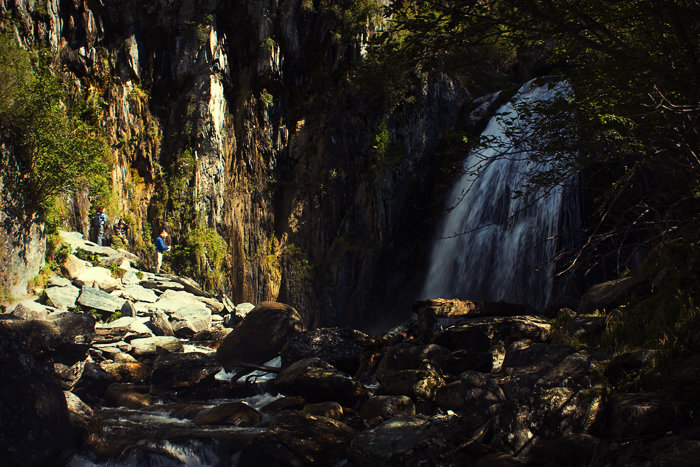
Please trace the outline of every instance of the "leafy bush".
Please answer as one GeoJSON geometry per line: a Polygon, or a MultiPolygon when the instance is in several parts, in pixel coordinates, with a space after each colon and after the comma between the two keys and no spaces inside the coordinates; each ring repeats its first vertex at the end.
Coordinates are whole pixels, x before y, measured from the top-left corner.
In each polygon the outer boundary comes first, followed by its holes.
{"type": "Polygon", "coordinates": [[[227,251],[226,241],[213,229],[209,228],[198,228],[191,231],[185,236],[184,241],[175,248],[171,254],[172,270],[178,274],[191,277],[200,282],[205,289],[211,291],[220,291],[223,286],[223,267],[227,251]]]}

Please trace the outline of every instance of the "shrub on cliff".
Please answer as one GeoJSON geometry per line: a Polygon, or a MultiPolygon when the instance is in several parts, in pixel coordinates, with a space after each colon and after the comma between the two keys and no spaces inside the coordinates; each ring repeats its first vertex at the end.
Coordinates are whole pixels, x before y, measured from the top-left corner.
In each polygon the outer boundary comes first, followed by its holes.
{"type": "Polygon", "coordinates": [[[8,193],[21,194],[24,204],[15,206],[28,214],[38,213],[44,216],[51,211],[51,206],[58,195],[88,185],[95,201],[103,202],[110,192],[107,167],[108,161],[108,147],[100,134],[99,128],[85,118],[90,113],[79,99],[71,97],[66,88],[50,65],[50,57],[41,52],[35,53],[20,48],[13,37],[2,34],[0,38],[0,114],[0,140],[8,150],[2,153],[4,171],[3,180],[8,193]]]}

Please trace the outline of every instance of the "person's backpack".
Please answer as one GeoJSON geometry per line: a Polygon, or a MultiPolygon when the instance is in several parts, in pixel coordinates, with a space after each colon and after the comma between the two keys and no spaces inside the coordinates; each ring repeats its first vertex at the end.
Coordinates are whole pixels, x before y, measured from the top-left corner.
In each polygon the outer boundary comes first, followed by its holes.
{"type": "Polygon", "coordinates": [[[102,224],[101,214],[102,213],[98,212],[93,216],[91,226],[95,229],[100,229],[102,224]]]}

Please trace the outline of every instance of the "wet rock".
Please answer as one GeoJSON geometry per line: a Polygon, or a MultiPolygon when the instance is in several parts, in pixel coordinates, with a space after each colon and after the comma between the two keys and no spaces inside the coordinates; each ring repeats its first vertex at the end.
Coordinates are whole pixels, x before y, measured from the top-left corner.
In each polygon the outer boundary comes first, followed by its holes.
{"type": "Polygon", "coordinates": [[[227,371],[231,371],[238,362],[261,364],[278,355],[292,336],[306,330],[300,314],[291,306],[276,302],[263,302],[254,308],[246,317],[223,341],[217,351],[217,359],[227,371]]]}
{"type": "Polygon", "coordinates": [[[80,295],[77,301],[81,307],[94,309],[111,313],[121,310],[124,300],[118,299],[103,291],[95,288],[83,285],[82,287],[80,295]]]}
{"type": "Polygon", "coordinates": [[[197,425],[226,425],[248,427],[257,425],[262,419],[261,413],[244,402],[233,402],[218,405],[205,411],[192,420],[197,425]]]}
{"type": "Polygon", "coordinates": [[[269,432],[253,440],[251,444],[242,451],[238,465],[242,467],[249,467],[265,465],[335,465],[347,457],[346,450],[357,433],[354,429],[341,422],[330,418],[311,415],[296,411],[283,411],[274,416],[269,422],[269,432]]]}
{"type": "Polygon", "coordinates": [[[147,396],[135,390],[132,385],[117,383],[113,383],[108,386],[105,392],[105,396],[109,402],[116,406],[121,406],[133,409],[141,409],[147,407],[152,404],[152,400],[147,396]]]}
{"type": "Polygon", "coordinates": [[[85,364],[83,372],[75,386],[73,392],[83,400],[91,404],[99,404],[102,396],[109,385],[115,382],[114,376],[107,373],[95,362],[88,358],[85,364]]]}
{"type": "Polygon", "coordinates": [[[64,393],[56,383],[52,374],[31,353],[19,345],[12,334],[0,328],[0,412],[0,458],[5,466],[37,466],[60,464],[67,461],[67,457],[76,445],[75,433],[71,424],[64,393]]]}
{"type": "Polygon", "coordinates": [[[499,407],[505,400],[505,396],[499,385],[495,383],[490,375],[468,370],[460,376],[459,380],[451,382],[437,389],[435,399],[436,403],[444,410],[462,411],[472,416],[477,416],[481,415],[484,420],[496,413],[499,407]]]}
{"type": "Polygon", "coordinates": [[[377,379],[381,382],[393,373],[403,370],[418,369],[427,364],[435,365],[439,368],[444,367],[450,357],[450,351],[443,347],[434,344],[422,345],[416,345],[409,343],[403,343],[386,348],[384,355],[378,365],[376,372],[377,379]]]}
{"type": "Polygon", "coordinates": [[[330,328],[321,328],[292,335],[281,354],[284,366],[305,358],[314,357],[320,358],[342,371],[353,375],[358,369],[360,357],[364,349],[359,343],[367,338],[366,334],[352,329],[330,328]]]}
{"type": "Polygon", "coordinates": [[[402,370],[390,374],[382,379],[379,388],[379,392],[383,394],[396,395],[406,395],[413,398],[422,398],[428,400],[434,400],[435,395],[439,388],[445,384],[444,380],[437,372],[430,370],[402,370]]]}
{"type": "Polygon", "coordinates": [[[450,354],[450,358],[444,366],[445,371],[451,374],[460,374],[466,371],[490,372],[499,370],[505,357],[506,349],[501,345],[492,345],[487,351],[477,351],[465,349],[455,351],[450,354]]]}
{"type": "Polygon", "coordinates": [[[305,398],[298,396],[284,396],[274,401],[269,403],[262,407],[261,411],[267,413],[275,413],[279,412],[283,410],[293,409],[297,409],[301,410],[306,403],[305,398]]]}
{"type": "Polygon", "coordinates": [[[151,372],[151,368],[138,362],[101,362],[100,367],[108,374],[112,377],[113,381],[120,383],[143,383],[148,377],[151,372]]]}
{"type": "Polygon", "coordinates": [[[89,442],[96,432],[101,429],[101,425],[99,419],[95,414],[91,407],[85,403],[77,396],[71,392],[65,391],[64,394],[69,415],[69,419],[71,424],[84,442],[89,442]]]}
{"type": "Polygon", "coordinates": [[[411,398],[407,396],[376,395],[369,398],[361,407],[360,415],[364,423],[368,426],[373,426],[383,422],[391,418],[399,416],[408,417],[413,417],[416,413],[416,408],[411,398]]]}
{"type": "Polygon", "coordinates": [[[376,426],[365,430],[352,440],[349,452],[351,459],[360,465],[406,465],[406,459],[425,449],[425,445],[435,438],[435,434],[428,420],[418,417],[395,417],[376,426]]]}
{"type": "Polygon", "coordinates": [[[171,389],[175,390],[192,387],[198,385],[210,384],[214,382],[214,377],[221,369],[221,367],[214,357],[198,352],[191,352],[187,353],[171,353],[159,357],[154,361],[152,374],[150,380],[152,387],[171,389]]]}
{"type": "Polygon", "coordinates": [[[132,339],[130,343],[133,347],[131,354],[137,357],[154,356],[157,354],[159,349],[165,352],[181,352],[183,349],[183,344],[177,337],[169,336],[154,336],[152,337],[132,339]]]}
{"type": "Polygon", "coordinates": [[[512,316],[508,317],[476,318],[464,320],[448,328],[441,334],[435,338],[435,343],[451,350],[465,349],[475,351],[487,351],[494,345],[502,345],[507,348],[510,343],[520,340],[530,340],[536,342],[545,342],[550,335],[551,326],[547,320],[534,316],[512,316]]]}
{"type": "Polygon", "coordinates": [[[310,415],[325,417],[340,420],[343,418],[344,413],[343,408],[339,403],[330,401],[332,402],[322,402],[305,404],[303,408],[303,412],[310,415]]]}
{"type": "Polygon", "coordinates": [[[360,383],[349,376],[339,371],[331,365],[317,358],[308,358],[297,362],[282,370],[273,382],[274,388],[281,393],[301,396],[310,401],[336,401],[344,405],[352,405],[366,395],[366,390],[360,383]]]}
{"type": "Polygon", "coordinates": [[[111,292],[121,286],[119,279],[112,277],[111,271],[108,269],[100,267],[93,267],[85,270],[75,277],[74,282],[79,287],[97,288],[106,292],[111,292]]]}
{"type": "Polygon", "coordinates": [[[163,311],[155,310],[150,318],[150,322],[149,324],[155,335],[160,336],[173,336],[175,335],[167,315],[163,311]]]}
{"type": "Polygon", "coordinates": [[[80,289],[71,285],[61,287],[50,287],[44,290],[48,299],[54,307],[65,310],[68,309],[74,309],[76,305],[76,301],[80,294],[80,289]]]}
{"type": "Polygon", "coordinates": [[[610,399],[611,413],[611,431],[616,438],[624,439],[662,433],[668,430],[672,425],[674,421],[673,411],[670,405],[654,394],[648,393],[628,393],[615,395],[610,399]]]}
{"type": "Polygon", "coordinates": [[[591,314],[598,310],[602,311],[610,309],[621,303],[637,288],[645,286],[646,279],[641,276],[631,276],[594,285],[581,297],[578,309],[578,314],[591,314]]]}

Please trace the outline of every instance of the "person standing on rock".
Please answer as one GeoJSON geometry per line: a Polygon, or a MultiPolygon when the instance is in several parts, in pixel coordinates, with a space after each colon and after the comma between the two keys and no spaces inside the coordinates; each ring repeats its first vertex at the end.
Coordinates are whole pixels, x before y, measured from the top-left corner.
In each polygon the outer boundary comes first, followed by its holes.
{"type": "Polygon", "coordinates": [[[105,227],[107,223],[107,216],[105,213],[105,207],[101,206],[98,210],[93,217],[92,223],[92,227],[94,232],[94,240],[97,245],[102,246],[105,231],[105,227]]]}
{"type": "Polygon", "coordinates": [[[171,247],[165,244],[165,240],[167,237],[167,233],[164,228],[160,233],[160,234],[155,241],[156,259],[155,273],[159,274],[162,264],[163,256],[163,252],[168,251],[171,247]]]}

